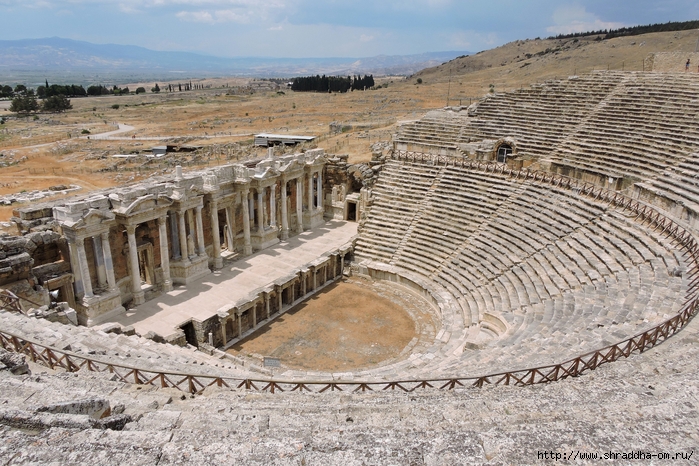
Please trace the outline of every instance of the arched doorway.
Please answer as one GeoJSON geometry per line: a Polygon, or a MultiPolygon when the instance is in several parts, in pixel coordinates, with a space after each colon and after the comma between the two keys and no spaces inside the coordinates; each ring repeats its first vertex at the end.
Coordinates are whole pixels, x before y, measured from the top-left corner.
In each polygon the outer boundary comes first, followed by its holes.
{"type": "Polygon", "coordinates": [[[506,163],[508,157],[512,156],[513,150],[512,146],[508,144],[502,144],[497,148],[496,155],[496,161],[499,163],[506,163]]]}

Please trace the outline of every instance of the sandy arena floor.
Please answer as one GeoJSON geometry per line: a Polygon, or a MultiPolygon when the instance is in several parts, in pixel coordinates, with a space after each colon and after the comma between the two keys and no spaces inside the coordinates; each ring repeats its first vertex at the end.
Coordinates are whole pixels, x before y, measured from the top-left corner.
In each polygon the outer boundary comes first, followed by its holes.
{"type": "Polygon", "coordinates": [[[431,314],[419,306],[412,305],[409,293],[404,294],[382,283],[374,283],[359,279],[350,279],[329,286],[323,291],[263,327],[257,332],[229,349],[229,353],[280,358],[283,367],[305,370],[336,371],[354,370],[376,365],[398,357],[407,346],[413,347],[434,338],[434,325],[431,314]]]}

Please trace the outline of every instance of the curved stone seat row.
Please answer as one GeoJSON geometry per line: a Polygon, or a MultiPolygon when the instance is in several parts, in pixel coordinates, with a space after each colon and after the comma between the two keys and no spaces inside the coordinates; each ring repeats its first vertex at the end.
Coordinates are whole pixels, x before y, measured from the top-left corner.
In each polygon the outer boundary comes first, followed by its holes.
{"type": "Polygon", "coordinates": [[[397,143],[411,143],[453,149],[463,143],[509,138],[515,141],[516,155],[520,157],[540,157],[545,168],[551,165],[554,171],[568,173],[572,170],[613,178],[632,177],[637,180],[655,179],[658,175],[684,161],[688,154],[699,151],[699,129],[687,116],[699,113],[699,102],[696,98],[699,82],[696,74],[627,73],[599,71],[588,75],[550,81],[525,89],[490,95],[467,109],[448,109],[430,112],[421,120],[402,125],[393,140],[397,143]]]}
{"type": "MultiPolygon", "coordinates": [[[[424,168],[418,169],[423,175],[422,184],[402,186],[411,194],[391,200],[391,209],[412,212],[400,225],[380,220],[387,209],[382,198],[375,198],[365,229],[372,234],[372,241],[366,241],[362,232],[355,251],[356,258],[377,269],[384,267],[399,275],[407,276],[440,294],[448,305],[439,306],[444,330],[430,350],[388,366],[354,374],[366,376],[390,376],[397,373],[420,378],[432,373],[451,377],[457,374],[479,375],[495,371],[548,364],[628,338],[659,323],[679,310],[686,286],[681,275],[686,265],[668,239],[641,225],[606,203],[582,196],[578,192],[447,165],[437,172],[429,190],[424,168]],[[380,248],[381,238],[390,238],[391,250],[380,248]]],[[[400,169],[408,172],[421,163],[390,160],[375,187],[380,191],[392,186],[389,176],[400,169]]]]}
{"type": "Polygon", "coordinates": [[[207,373],[234,375],[238,376],[249,372],[234,361],[210,356],[193,348],[181,347],[164,343],[160,343],[134,335],[107,333],[96,328],[76,327],[46,320],[27,317],[20,314],[0,310],[0,324],[3,329],[9,329],[24,338],[35,341],[41,344],[113,364],[137,367],[146,370],[179,372],[196,374],[207,373]]]}
{"type": "Polygon", "coordinates": [[[593,377],[588,376],[525,389],[499,387],[477,390],[458,387],[453,391],[419,390],[407,394],[399,389],[357,393],[347,391],[310,394],[298,391],[265,393],[208,389],[200,396],[185,396],[176,390],[153,387],[135,387],[108,379],[110,374],[81,371],[75,374],[40,373],[46,369],[37,365],[32,376],[13,376],[7,371],[0,372],[0,392],[4,393],[0,413],[0,453],[12,464],[198,464],[242,462],[246,464],[406,464],[531,463],[532,451],[510,447],[514,444],[539,445],[556,452],[570,451],[570,431],[585,432],[583,452],[617,450],[609,445],[638,445],[641,449],[652,437],[654,451],[688,452],[695,447],[698,422],[690,403],[699,367],[699,346],[693,343],[699,323],[696,319],[685,330],[689,335],[673,338],[656,349],[596,370],[593,377]],[[107,402],[113,415],[126,416],[123,430],[90,428],[89,416],[76,410],[96,400],[107,402]]]}

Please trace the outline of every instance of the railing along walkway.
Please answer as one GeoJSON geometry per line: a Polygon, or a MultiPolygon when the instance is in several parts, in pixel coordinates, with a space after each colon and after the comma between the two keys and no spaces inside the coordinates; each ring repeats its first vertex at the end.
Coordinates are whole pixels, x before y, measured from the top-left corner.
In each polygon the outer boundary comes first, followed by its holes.
{"type": "MultiPolygon", "coordinates": [[[[523,386],[551,382],[582,375],[603,365],[655,347],[682,329],[694,316],[699,308],[699,247],[692,234],[652,207],[641,203],[622,194],[597,187],[593,184],[550,173],[525,169],[515,170],[501,164],[474,161],[453,157],[402,151],[395,151],[392,158],[462,167],[467,169],[503,175],[516,179],[527,179],[570,190],[613,205],[623,210],[636,214],[636,220],[671,239],[683,252],[683,257],[692,263],[687,273],[688,287],[683,306],[677,314],[656,326],[622,341],[578,356],[560,363],[490,374],[481,376],[387,381],[325,380],[288,380],[269,378],[240,378],[225,376],[193,374],[140,368],[123,364],[117,364],[51,347],[5,331],[0,331],[0,345],[7,350],[27,355],[31,361],[51,368],[75,372],[82,370],[112,373],[122,382],[178,389],[190,393],[200,393],[209,387],[250,390],[269,393],[290,392],[363,392],[393,390],[408,392],[424,389],[449,390],[464,387],[481,387],[485,385],[508,385],[523,386]]],[[[0,304],[6,308],[14,305],[5,299],[0,304]]]]}

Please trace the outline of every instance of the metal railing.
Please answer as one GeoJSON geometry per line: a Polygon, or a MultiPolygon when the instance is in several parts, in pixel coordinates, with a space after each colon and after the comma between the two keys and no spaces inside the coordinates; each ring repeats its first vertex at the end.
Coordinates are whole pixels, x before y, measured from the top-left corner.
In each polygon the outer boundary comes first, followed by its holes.
{"type": "MultiPolygon", "coordinates": [[[[398,390],[406,392],[428,389],[449,390],[462,387],[481,387],[485,385],[508,385],[523,386],[551,382],[582,375],[603,365],[655,347],[682,329],[694,316],[699,308],[699,247],[693,235],[657,210],[619,193],[603,189],[589,183],[554,174],[526,169],[515,170],[501,164],[472,161],[444,156],[396,151],[392,158],[457,166],[486,173],[496,173],[516,179],[526,179],[569,189],[636,214],[636,220],[671,239],[683,252],[683,257],[692,264],[687,273],[688,286],[683,305],[677,314],[656,326],[622,341],[578,356],[560,363],[471,377],[408,379],[391,381],[323,380],[288,380],[268,378],[250,378],[164,371],[114,363],[56,348],[4,331],[0,331],[0,347],[27,355],[31,361],[51,368],[74,372],[82,370],[112,373],[121,382],[159,386],[163,388],[175,388],[188,393],[200,393],[209,387],[250,390],[273,393],[284,392],[307,392],[322,393],[327,391],[356,392],[398,390]]],[[[2,302],[0,306],[11,306],[15,304],[2,302]]]]}

